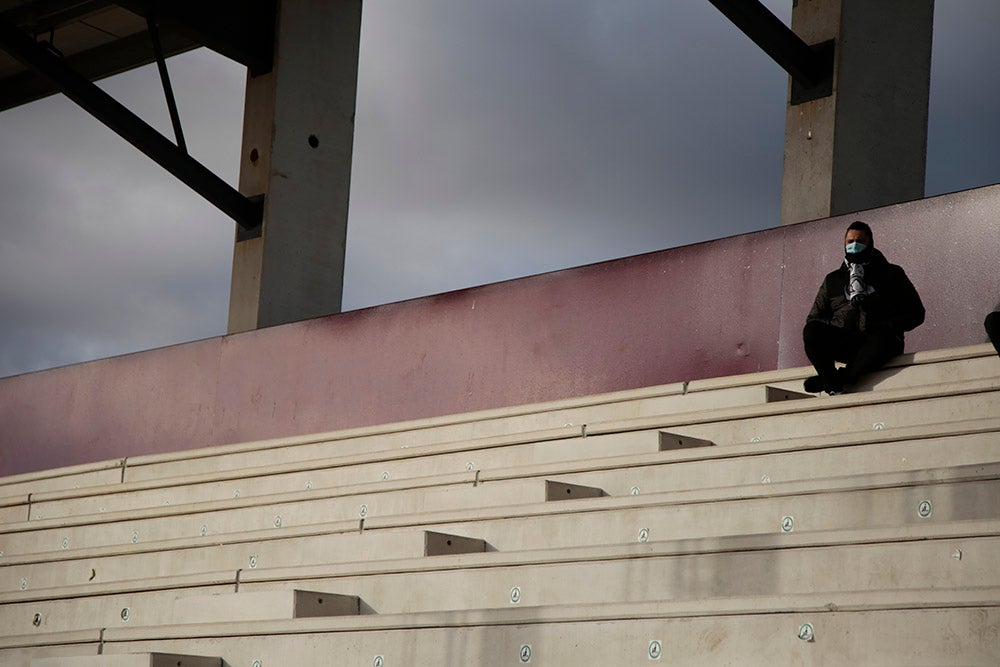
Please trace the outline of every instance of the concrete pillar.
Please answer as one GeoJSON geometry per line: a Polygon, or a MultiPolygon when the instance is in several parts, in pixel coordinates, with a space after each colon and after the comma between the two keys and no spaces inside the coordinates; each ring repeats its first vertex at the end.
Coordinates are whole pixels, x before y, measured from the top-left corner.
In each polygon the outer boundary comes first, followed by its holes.
{"type": "Polygon", "coordinates": [[[787,106],[781,220],[788,224],[922,198],[924,190],[933,11],[933,0],[793,0],[792,29],[810,46],[835,39],[835,64],[832,96],[787,106]]]}
{"type": "Polygon", "coordinates": [[[265,194],[264,219],[260,237],[235,241],[228,328],[230,334],[339,312],[341,307],[358,68],[362,0],[278,0],[274,69],[269,74],[248,78],[239,189],[246,195],[265,194]]]}

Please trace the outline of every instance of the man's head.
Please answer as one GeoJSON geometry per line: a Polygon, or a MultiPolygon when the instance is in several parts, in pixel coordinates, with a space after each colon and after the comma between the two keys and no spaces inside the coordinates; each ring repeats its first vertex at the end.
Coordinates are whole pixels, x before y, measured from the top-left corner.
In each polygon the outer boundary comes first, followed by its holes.
{"type": "Polygon", "coordinates": [[[849,247],[853,243],[858,243],[862,244],[866,247],[873,247],[873,237],[871,228],[865,223],[859,220],[851,223],[847,229],[845,236],[845,246],[849,247]]]}

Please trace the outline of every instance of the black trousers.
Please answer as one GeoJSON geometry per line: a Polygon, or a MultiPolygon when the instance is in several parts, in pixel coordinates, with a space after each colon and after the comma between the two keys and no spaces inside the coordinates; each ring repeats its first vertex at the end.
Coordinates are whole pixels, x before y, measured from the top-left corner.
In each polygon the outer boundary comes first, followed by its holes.
{"type": "Polygon", "coordinates": [[[835,361],[843,362],[847,365],[842,378],[844,384],[854,384],[860,376],[881,367],[891,358],[903,352],[903,341],[893,332],[860,332],[847,330],[817,321],[810,321],[804,326],[803,339],[806,354],[826,386],[835,385],[835,361]]]}
{"type": "Polygon", "coordinates": [[[1000,355],[1000,311],[989,313],[985,320],[984,325],[990,340],[997,351],[1000,355]]]}

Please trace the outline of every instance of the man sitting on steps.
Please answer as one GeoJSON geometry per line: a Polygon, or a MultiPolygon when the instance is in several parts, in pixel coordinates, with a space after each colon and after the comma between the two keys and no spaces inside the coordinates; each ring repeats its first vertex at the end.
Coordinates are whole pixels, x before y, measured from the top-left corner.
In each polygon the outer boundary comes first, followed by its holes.
{"type": "Polygon", "coordinates": [[[901,267],[889,263],[878,249],[874,248],[872,231],[865,222],[855,221],[848,227],[845,237],[845,260],[839,268],[826,276],[819,290],[803,331],[805,352],[818,374],[805,380],[805,390],[812,393],[824,391],[831,395],[840,393],[857,382],[860,376],[877,369],[892,357],[902,353],[904,348],[904,332],[914,329],[924,321],[925,310],[917,292],[901,267]],[[835,361],[846,363],[845,368],[835,369],[835,361]]]}

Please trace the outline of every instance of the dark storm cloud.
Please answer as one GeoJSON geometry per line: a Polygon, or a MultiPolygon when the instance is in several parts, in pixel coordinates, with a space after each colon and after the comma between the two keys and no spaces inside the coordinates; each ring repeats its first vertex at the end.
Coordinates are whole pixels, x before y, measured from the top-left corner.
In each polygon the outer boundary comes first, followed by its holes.
{"type": "MultiPolygon", "coordinates": [[[[786,83],[785,74],[707,2],[668,0],[375,0],[365,2],[344,305],[355,308],[740,233],[778,224],[786,83]]],[[[53,98],[0,114],[0,376],[225,333],[233,223],[65,99],[53,98]]],[[[937,3],[928,158],[928,193],[938,193],[998,181],[1000,95],[989,79],[999,66],[995,38],[1000,28],[1000,3],[990,0],[937,3]]],[[[245,72],[204,49],[169,60],[189,147],[197,158],[233,184],[237,176],[245,72]]],[[[155,69],[143,68],[100,84],[168,136],[172,136],[155,69]]],[[[788,23],[789,0],[767,0],[766,5],[788,23]]]]}

